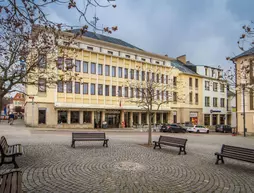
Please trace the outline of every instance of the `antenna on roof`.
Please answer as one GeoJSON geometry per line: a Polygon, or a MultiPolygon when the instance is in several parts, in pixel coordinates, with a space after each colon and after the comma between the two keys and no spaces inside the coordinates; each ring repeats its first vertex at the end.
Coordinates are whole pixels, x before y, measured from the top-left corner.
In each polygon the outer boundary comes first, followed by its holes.
{"type": "Polygon", "coordinates": [[[99,20],[99,19],[96,14],[96,7],[95,10],[95,14],[93,18],[94,20],[90,22],[93,24],[93,30],[95,34],[97,27],[97,23],[99,20]]]}

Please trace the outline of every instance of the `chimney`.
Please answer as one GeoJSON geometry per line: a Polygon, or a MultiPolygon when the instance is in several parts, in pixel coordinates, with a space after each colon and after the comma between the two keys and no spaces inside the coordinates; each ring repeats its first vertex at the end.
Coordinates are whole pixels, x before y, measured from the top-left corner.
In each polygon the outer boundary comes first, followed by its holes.
{"type": "Polygon", "coordinates": [[[176,58],[176,59],[181,62],[185,64],[186,64],[186,55],[182,55],[176,58]]]}

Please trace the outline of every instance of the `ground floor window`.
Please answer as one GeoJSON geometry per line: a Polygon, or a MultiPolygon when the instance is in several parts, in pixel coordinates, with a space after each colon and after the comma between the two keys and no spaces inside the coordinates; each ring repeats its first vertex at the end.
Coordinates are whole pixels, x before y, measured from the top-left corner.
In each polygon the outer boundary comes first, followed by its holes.
{"type": "Polygon", "coordinates": [[[71,123],[79,123],[79,111],[71,111],[71,123]]]}
{"type": "Polygon", "coordinates": [[[165,123],[169,122],[168,121],[167,113],[163,113],[163,122],[165,123]]]}
{"type": "Polygon", "coordinates": [[[161,114],[160,113],[156,113],[156,123],[159,124],[160,122],[160,116],[161,114]]]}
{"type": "Polygon", "coordinates": [[[147,123],[146,119],[147,121],[147,114],[146,113],[142,113],[141,116],[141,122],[142,124],[146,124],[147,123]]]}
{"type": "Polygon", "coordinates": [[[39,110],[38,115],[39,113],[38,122],[40,124],[46,124],[46,110],[39,110]]]}
{"type": "Polygon", "coordinates": [[[173,115],[173,123],[177,123],[177,115],[173,115]]]}
{"type": "Polygon", "coordinates": [[[217,115],[212,115],[212,125],[217,125],[217,115]]]}
{"type": "Polygon", "coordinates": [[[204,125],[209,126],[210,126],[210,114],[205,114],[204,117],[204,125]]]}
{"type": "Polygon", "coordinates": [[[65,123],[67,123],[67,111],[58,111],[58,124],[65,123]]]}
{"type": "Polygon", "coordinates": [[[83,122],[86,123],[91,123],[92,121],[92,117],[91,116],[92,112],[86,111],[84,112],[83,113],[83,122]]]}
{"type": "Polygon", "coordinates": [[[220,115],[220,124],[223,125],[225,124],[225,115],[220,115]]]}
{"type": "Polygon", "coordinates": [[[138,113],[135,113],[134,111],[133,116],[133,125],[137,125],[138,123],[138,113]]]}

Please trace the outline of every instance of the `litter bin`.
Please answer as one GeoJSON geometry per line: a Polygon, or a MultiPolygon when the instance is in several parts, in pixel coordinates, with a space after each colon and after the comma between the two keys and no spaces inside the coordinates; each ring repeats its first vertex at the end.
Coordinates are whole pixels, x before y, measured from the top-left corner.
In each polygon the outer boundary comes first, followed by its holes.
{"type": "Polygon", "coordinates": [[[108,127],[107,122],[105,120],[102,124],[102,128],[105,129],[108,127]]]}

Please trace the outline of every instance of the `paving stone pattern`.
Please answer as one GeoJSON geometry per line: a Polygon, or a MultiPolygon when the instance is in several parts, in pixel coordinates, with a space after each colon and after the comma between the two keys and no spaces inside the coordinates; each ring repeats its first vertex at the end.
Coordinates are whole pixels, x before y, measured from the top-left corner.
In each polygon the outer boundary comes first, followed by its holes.
{"type": "MultiPolygon", "coordinates": [[[[130,142],[123,142],[116,139],[110,140],[108,148],[104,148],[100,142],[76,142],[76,149],[70,148],[70,140],[65,140],[55,143],[28,143],[24,145],[25,152],[24,156],[18,158],[18,162],[23,173],[23,190],[27,192],[73,192],[77,193],[114,192],[134,193],[139,192],[175,192],[243,192],[254,192],[254,164],[251,164],[225,159],[225,165],[215,165],[215,157],[212,152],[195,151],[196,147],[190,147],[187,151],[188,155],[177,155],[179,149],[167,147],[155,150],[130,142]]],[[[2,166],[1,172],[13,166],[2,166]]]]}

